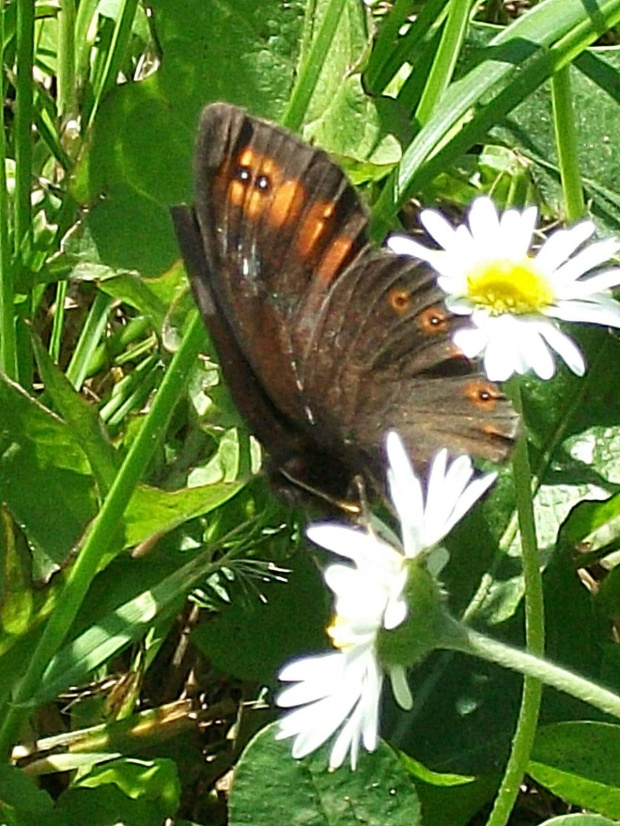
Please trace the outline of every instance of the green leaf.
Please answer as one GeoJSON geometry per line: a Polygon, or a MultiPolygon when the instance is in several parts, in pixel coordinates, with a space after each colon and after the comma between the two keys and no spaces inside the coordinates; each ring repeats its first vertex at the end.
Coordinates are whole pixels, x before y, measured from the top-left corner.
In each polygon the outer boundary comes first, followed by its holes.
{"type": "Polygon", "coordinates": [[[96,788],[113,784],[129,797],[135,799],[146,799],[155,802],[162,818],[174,816],[179,804],[181,788],[176,766],[172,760],[161,758],[153,760],[145,760],[130,758],[113,760],[102,766],[97,766],[88,773],[77,780],[76,788],[96,788]]]}
{"type": "Polygon", "coordinates": [[[381,238],[398,208],[416,188],[420,188],[477,142],[481,142],[493,126],[541,84],[553,71],[573,58],[589,45],[604,28],[615,23],[620,16],[620,2],[616,0],[598,0],[586,15],[581,0],[547,0],[500,31],[478,58],[476,65],[463,77],[451,84],[428,121],[408,148],[376,205],[374,235],[381,238]]]}
{"type": "Polygon", "coordinates": [[[581,721],[554,724],[541,728],[537,735],[528,771],[535,780],[566,801],[610,817],[620,817],[620,726],[609,724],[581,721]]]}
{"type": "Polygon", "coordinates": [[[329,773],[324,755],[311,756],[299,761],[290,756],[290,744],[274,739],[276,728],[274,724],[262,730],[246,748],[239,762],[230,799],[230,826],[272,826],[275,822],[295,826],[357,826],[361,823],[371,826],[418,826],[422,823],[420,809],[415,790],[392,750],[382,743],[374,754],[361,753],[356,772],[346,766],[329,773]]]}
{"type": "Polygon", "coordinates": [[[0,506],[0,558],[1,562],[0,581],[0,627],[3,633],[9,635],[19,635],[28,629],[33,612],[34,600],[31,571],[32,567],[32,560],[22,535],[15,530],[15,526],[5,506],[0,506]]]}
{"type": "Polygon", "coordinates": [[[480,777],[471,777],[453,774],[433,772],[417,761],[405,754],[400,754],[400,760],[405,769],[409,772],[414,782],[424,816],[424,826],[466,826],[479,809],[492,798],[498,786],[498,775],[484,775],[480,777]]]}
{"type": "Polygon", "coordinates": [[[119,823],[129,826],[152,826],[163,821],[158,805],[150,799],[133,799],[112,784],[91,789],[87,788],[70,788],[61,795],[56,806],[55,813],[61,817],[63,826],[108,826],[119,823]]]}
{"type": "Polygon", "coordinates": [[[300,48],[305,0],[245,0],[241,15],[237,0],[201,4],[188,0],[155,0],[151,6],[163,57],[160,69],[141,83],[126,84],[107,97],[98,114],[92,146],[82,157],[76,173],[75,193],[81,202],[95,203],[87,220],[101,258],[110,266],[139,270],[143,274],[156,275],[167,269],[179,255],[168,213],[169,205],[192,199],[191,163],[196,125],[200,110],[207,102],[222,99],[241,105],[256,113],[278,119],[288,99],[300,48]],[[127,221],[131,222],[132,232],[127,232],[127,221]]]}
{"type": "Polygon", "coordinates": [[[99,484],[101,493],[105,494],[113,482],[119,464],[117,455],[109,440],[103,424],[94,405],[88,403],[76,391],[59,368],[52,361],[47,351],[42,345],[37,336],[33,335],[32,340],[38,368],[47,391],[57,409],[71,429],[88,459],[99,484]]]}
{"type": "Polygon", "coordinates": [[[190,519],[209,512],[221,506],[235,495],[243,486],[244,482],[235,482],[227,483],[222,482],[215,484],[199,486],[170,492],[144,485],[137,485],[124,516],[125,535],[124,542],[126,547],[132,547],[152,537],[166,533],[190,519]]]}
{"type": "MultiPolygon", "coordinates": [[[[617,90],[620,79],[620,51],[617,47],[592,49],[582,53],[570,70],[571,89],[579,164],[589,208],[600,226],[607,232],[616,232],[620,219],[620,199],[617,194],[620,183],[620,159],[617,152],[613,151],[614,137],[620,128],[620,113],[617,90]]],[[[562,213],[563,207],[553,126],[549,87],[546,83],[511,113],[502,126],[492,131],[512,146],[519,146],[523,153],[537,164],[538,181],[554,214],[562,213]]]]}
{"type": "Polygon", "coordinates": [[[582,814],[577,813],[556,817],[545,821],[540,826],[617,826],[618,821],[612,820],[596,814],[582,814]]]}
{"type": "Polygon", "coordinates": [[[62,564],[77,542],[96,511],[93,478],[88,460],[73,429],[25,393],[21,388],[0,374],[0,499],[6,502],[15,519],[38,554],[36,561],[39,569],[35,576],[47,576],[56,565],[62,564]],[[53,530],[49,519],[53,513],[53,530]]]}
{"type": "Polygon", "coordinates": [[[2,806],[7,805],[24,812],[40,813],[49,811],[53,805],[53,801],[47,792],[39,788],[34,780],[26,775],[17,767],[6,765],[0,765],[0,819],[2,815],[2,806]]]}
{"type": "Polygon", "coordinates": [[[262,602],[255,598],[244,598],[242,587],[247,591],[247,586],[238,582],[231,590],[231,604],[216,617],[210,617],[192,632],[192,640],[202,653],[220,670],[246,680],[252,680],[273,685],[277,669],[293,656],[325,650],[324,628],[328,620],[327,592],[316,568],[305,550],[285,561],[290,572],[287,582],[275,581],[260,582],[258,586],[262,595],[262,602]]]}

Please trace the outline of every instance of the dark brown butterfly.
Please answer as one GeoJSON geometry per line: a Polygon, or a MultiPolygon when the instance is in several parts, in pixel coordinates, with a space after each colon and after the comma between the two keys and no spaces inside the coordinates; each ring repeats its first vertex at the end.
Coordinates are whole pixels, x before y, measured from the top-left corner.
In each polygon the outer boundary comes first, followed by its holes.
{"type": "Polygon", "coordinates": [[[201,115],[195,155],[195,205],[173,207],[173,219],[194,294],[218,354],[235,402],[281,474],[300,485],[342,497],[357,473],[381,489],[384,476],[384,437],[389,428],[399,431],[416,467],[425,466],[440,447],[501,461],[507,456],[517,431],[517,418],[509,402],[452,343],[452,332],[467,321],[448,312],[431,268],[414,259],[370,247],[367,237],[367,213],[345,176],[323,151],[314,149],[280,127],[251,116],[235,106],[218,103],[207,106],[201,115]]]}

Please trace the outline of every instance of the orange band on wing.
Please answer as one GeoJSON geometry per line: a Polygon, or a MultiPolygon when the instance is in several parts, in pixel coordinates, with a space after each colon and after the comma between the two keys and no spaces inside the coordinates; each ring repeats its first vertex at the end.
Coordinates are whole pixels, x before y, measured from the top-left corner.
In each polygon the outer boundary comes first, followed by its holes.
{"type": "Polygon", "coordinates": [[[334,214],[335,204],[332,200],[327,202],[321,201],[317,201],[310,206],[299,231],[298,240],[298,250],[302,257],[306,258],[309,256],[318,240],[324,232],[327,220],[334,214]]]}
{"type": "Polygon", "coordinates": [[[305,189],[302,184],[298,181],[291,179],[282,182],[276,189],[273,196],[269,210],[269,222],[272,227],[279,228],[285,224],[295,221],[299,214],[304,203],[306,196],[305,189]]]}
{"type": "Polygon", "coordinates": [[[317,269],[317,275],[324,281],[329,283],[338,272],[351,249],[353,244],[353,240],[346,236],[342,235],[336,237],[332,242],[322,259],[317,269]]]}

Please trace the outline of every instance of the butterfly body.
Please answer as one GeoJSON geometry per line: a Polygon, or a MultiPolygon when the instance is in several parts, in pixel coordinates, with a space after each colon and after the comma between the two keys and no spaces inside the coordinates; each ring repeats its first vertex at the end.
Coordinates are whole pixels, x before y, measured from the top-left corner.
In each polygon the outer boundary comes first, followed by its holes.
{"type": "Polygon", "coordinates": [[[353,476],[360,473],[381,486],[384,432],[393,428],[401,434],[416,466],[426,465],[440,447],[500,460],[506,457],[516,433],[517,419],[508,401],[452,343],[452,332],[465,321],[448,312],[431,268],[411,258],[372,248],[367,239],[367,213],[342,172],[326,155],[273,124],[251,117],[238,107],[213,103],[202,112],[195,155],[195,207],[173,207],[173,219],[195,296],[221,360],[222,368],[238,407],[278,468],[296,482],[342,495],[353,476]]]}

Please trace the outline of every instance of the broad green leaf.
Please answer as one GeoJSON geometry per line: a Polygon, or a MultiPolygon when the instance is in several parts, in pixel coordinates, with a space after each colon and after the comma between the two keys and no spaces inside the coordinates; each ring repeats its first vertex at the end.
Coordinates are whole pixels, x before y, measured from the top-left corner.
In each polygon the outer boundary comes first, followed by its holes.
{"type": "Polygon", "coordinates": [[[143,760],[128,758],[114,760],[102,766],[97,766],[88,773],[77,780],[76,788],[91,788],[104,787],[112,784],[116,786],[128,796],[134,799],[147,799],[156,803],[162,817],[172,817],[176,811],[180,802],[181,786],[175,763],[168,759],[143,760]]]}
{"type": "Polygon", "coordinates": [[[26,812],[39,813],[41,817],[43,812],[48,812],[52,808],[53,802],[49,794],[38,787],[35,781],[21,770],[16,767],[2,764],[0,768],[0,818],[2,818],[2,808],[4,804],[26,812]]]}
{"type": "Polygon", "coordinates": [[[277,670],[291,657],[303,654],[317,653],[326,648],[324,630],[329,614],[327,593],[317,570],[305,549],[286,561],[286,566],[290,571],[286,581],[259,581],[251,591],[242,581],[231,590],[231,604],[215,617],[206,617],[204,622],[192,632],[192,640],[202,653],[220,670],[246,680],[253,680],[267,684],[273,684],[277,670]],[[262,596],[260,601],[252,592],[256,587],[262,596]]]}
{"type": "Polygon", "coordinates": [[[35,562],[38,567],[35,576],[47,576],[55,565],[60,565],[73,549],[96,510],[93,478],[88,460],[73,429],[29,396],[19,386],[0,375],[0,499],[5,502],[36,552],[35,562]],[[54,515],[53,526],[50,521],[50,514],[54,515]]]}
{"type": "Polygon", "coordinates": [[[32,340],[38,368],[45,387],[58,411],[73,433],[88,459],[99,484],[100,492],[104,495],[112,484],[119,464],[118,457],[110,442],[102,422],[95,407],[84,400],[67,379],[60,369],[52,361],[47,351],[37,337],[33,335],[32,340]]]}
{"type": "Polygon", "coordinates": [[[395,136],[389,133],[390,128],[398,128],[401,135],[410,135],[410,129],[404,120],[398,122],[398,111],[395,103],[388,98],[379,105],[367,96],[362,86],[360,75],[355,74],[340,82],[316,121],[310,121],[302,131],[304,139],[327,148],[339,157],[341,162],[355,171],[356,166],[350,163],[351,158],[359,163],[368,162],[376,167],[383,167],[384,175],[399,161],[402,153],[400,144],[395,136]]]}
{"type": "Polygon", "coordinates": [[[556,817],[545,821],[539,826],[617,826],[618,821],[612,820],[596,814],[577,813],[556,817]]]}
{"type": "Polygon", "coordinates": [[[401,754],[400,760],[414,782],[424,816],[424,826],[466,826],[480,808],[492,798],[498,786],[498,775],[484,775],[480,777],[471,777],[447,773],[434,772],[405,754],[401,754]]]}
{"type": "Polygon", "coordinates": [[[568,802],[610,817],[620,817],[620,726],[610,724],[581,721],[574,721],[542,727],[538,732],[528,770],[534,779],[568,802]]]}
{"type": "Polygon", "coordinates": [[[346,765],[334,772],[329,772],[324,754],[314,755],[299,761],[290,756],[290,744],[274,739],[276,728],[273,724],[262,730],[249,744],[239,761],[231,794],[229,823],[233,826],[272,826],[275,822],[294,826],[358,826],[362,823],[372,826],[418,826],[422,824],[420,808],[414,788],[392,750],[382,743],[374,754],[361,753],[355,773],[346,765]]]}
{"type": "Polygon", "coordinates": [[[89,216],[88,223],[101,258],[108,264],[155,276],[168,268],[179,255],[168,213],[169,205],[192,199],[191,162],[196,125],[201,108],[209,101],[222,99],[244,106],[256,113],[276,119],[281,114],[291,89],[297,61],[306,2],[298,0],[283,4],[278,0],[245,0],[242,15],[236,0],[198,4],[189,0],[156,0],[151,6],[163,57],[160,69],[144,81],[125,85],[108,96],[98,115],[93,143],[80,161],[74,189],[81,202],[97,202],[89,216]],[[97,200],[103,192],[107,197],[102,201],[97,200]],[[130,220],[132,233],[125,231],[130,220]]]}
{"type": "Polygon", "coordinates": [[[153,824],[164,822],[157,803],[147,798],[134,799],[124,793],[113,783],[95,788],[70,788],[61,795],[55,807],[55,813],[62,818],[62,826],[108,826],[119,823],[135,826],[153,826],[153,824]]]}
{"type": "Polygon", "coordinates": [[[124,517],[125,534],[124,539],[125,547],[133,547],[146,540],[170,531],[187,520],[209,512],[223,505],[243,487],[244,482],[235,482],[227,483],[220,483],[187,488],[178,491],[170,492],[144,485],[137,486],[127,508],[124,517]]]}
{"type": "Polygon", "coordinates": [[[19,635],[27,630],[32,616],[34,601],[32,577],[32,559],[21,534],[16,531],[13,521],[5,506],[0,506],[0,558],[1,562],[0,583],[0,624],[3,634],[12,635],[19,635]]]}
{"type": "MultiPolygon", "coordinates": [[[[617,87],[620,80],[620,50],[613,48],[593,48],[580,56],[570,70],[571,92],[577,137],[578,160],[589,209],[599,224],[608,232],[616,232],[620,221],[620,199],[617,194],[620,183],[620,159],[615,149],[615,138],[620,127],[617,87]]],[[[545,84],[511,113],[503,125],[492,132],[513,146],[519,146],[523,153],[537,164],[537,179],[554,214],[561,214],[563,209],[552,116],[549,86],[545,84]]]]}

